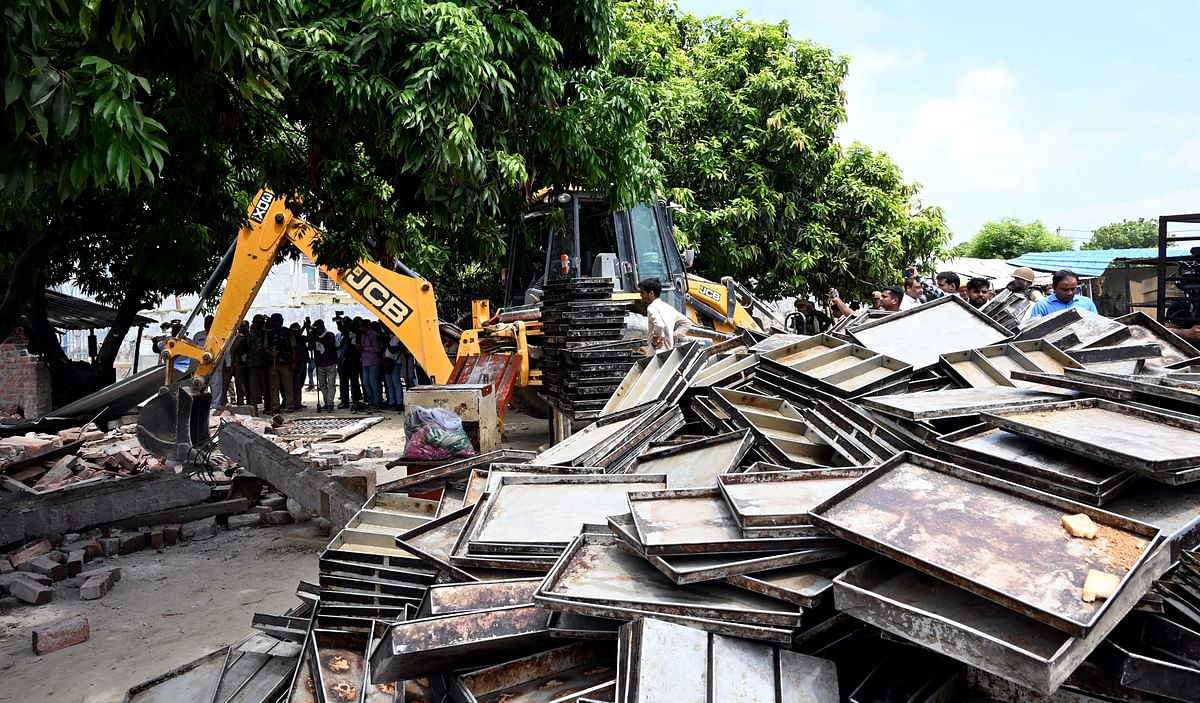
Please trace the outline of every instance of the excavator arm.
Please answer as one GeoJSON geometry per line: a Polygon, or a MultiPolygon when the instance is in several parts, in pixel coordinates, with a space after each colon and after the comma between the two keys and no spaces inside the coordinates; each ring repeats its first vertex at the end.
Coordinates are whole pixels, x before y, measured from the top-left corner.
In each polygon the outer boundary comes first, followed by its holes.
{"type": "Polygon", "coordinates": [[[344,271],[321,266],[314,252],[316,229],[293,214],[282,197],[266,189],[259,191],[248,211],[248,223],[239,231],[228,280],[203,347],[185,339],[169,339],[165,345],[166,385],[139,413],[138,437],[143,447],[156,454],[182,462],[192,457],[193,449],[208,439],[209,379],[241,321],[245,318],[281,247],[289,241],[309,257],[346,292],[378,316],[401,341],[435,383],[445,383],[454,368],[441,343],[436,299],[431,284],[422,278],[397,273],[367,259],[344,271]],[[172,383],[173,360],[181,356],[197,361],[191,381],[172,383]]]}

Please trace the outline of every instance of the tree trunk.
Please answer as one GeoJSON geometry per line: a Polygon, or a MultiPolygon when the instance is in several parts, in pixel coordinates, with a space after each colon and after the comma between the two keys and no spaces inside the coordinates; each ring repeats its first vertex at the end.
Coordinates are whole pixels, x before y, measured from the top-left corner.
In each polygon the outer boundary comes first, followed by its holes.
{"type": "Polygon", "coordinates": [[[39,288],[39,275],[46,264],[61,244],[63,239],[49,235],[42,235],[34,240],[21,252],[13,266],[12,271],[4,297],[0,304],[0,343],[6,341],[18,325],[19,320],[33,299],[39,288]]]}
{"type": "Polygon", "coordinates": [[[146,286],[142,279],[138,278],[129,285],[125,292],[125,296],[117,309],[117,314],[99,350],[95,361],[95,365],[98,375],[102,378],[111,377],[111,373],[116,357],[138,311],[142,306],[146,292],[146,286]]]}

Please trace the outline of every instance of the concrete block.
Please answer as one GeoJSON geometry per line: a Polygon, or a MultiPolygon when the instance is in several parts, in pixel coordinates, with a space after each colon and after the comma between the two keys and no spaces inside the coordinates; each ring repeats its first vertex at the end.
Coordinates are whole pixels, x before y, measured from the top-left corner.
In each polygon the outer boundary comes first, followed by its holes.
{"type": "Polygon", "coordinates": [[[48,539],[42,539],[25,547],[8,557],[9,561],[14,568],[19,569],[25,563],[52,550],[53,546],[48,539]]]}
{"type": "Polygon", "coordinates": [[[54,580],[49,576],[34,572],[20,572],[10,577],[16,579],[22,579],[43,585],[48,587],[53,586],[54,580]]]}
{"type": "Polygon", "coordinates": [[[0,557],[0,575],[14,572],[14,569],[10,561],[6,558],[0,557]]]}
{"type": "Polygon", "coordinates": [[[329,477],[359,497],[364,501],[373,496],[376,490],[376,482],[377,476],[375,471],[353,468],[341,468],[329,472],[329,477]]]}
{"type": "Polygon", "coordinates": [[[123,535],[120,538],[119,555],[125,555],[130,554],[144,549],[147,543],[146,534],[140,533],[136,533],[123,535]]]}
{"type": "Polygon", "coordinates": [[[108,537],[99,540],[103,548],[103,555],[107,557],[120,555],[121,539],[116,537],[108,537]]]}
{"type": "Polygon", "coordinates": [[[227,524],[228,529],[238,529],[252,527],[257,527],[260,523],[261,517],[257,512],[237,515],[229,516],[227,524]]]}
{"type": "Polygon", "coordinates": [[[183,540],[202,540],[211,538],[216,535],[216,521],[214,517],[204,519],[183,524],[181,530],[181,536],[183,540]]]}
{"type": "Polygon", "coordinates": [[[165,538],[163,529],[160,528],[149,531],[148,538],[149,547],[153,549],[161,549],[165,547],[165,538]]]}
{"type": "Polygon", "coordinates": [[[88,640],[90,633],[89,624],[87,618],[83,616],[76,616],[47,625],[34,628],[32,635],[32,643],[34,654],[42,655],[62,649],[88,640]]]}
{"type": "Polygon", "coordinates": [[[260,502],[261,505],[266,507],[273,511],[286,510],[287,506],[287,499],[285,496],[277,495],[271,495],[263,498],[260,502]]]}
{"type": "Polygon", "coordinates": [[[290,524],[294,521],[291,514],[286,510],[276,510],[266,514],[265,519],[268,524],[277,525],[290,524]]]}
{"type": "Polygon", "coordinates": [[[16,578],[8,583],[8,589],[10,594],[19,600],[28,604],[41,605],[51,602],[54,596],[54,587],[37,582],[30,578],[25,578],[23,574],[22,577],[16,578]]]}
{"type": "Polygon", "coordinates": [[[64,580],[67,576],[67,570],[65,565],[53,560],[47,555],[43,555],[32,560],[25,565],[34,573],[45,575],[56,581],[64,580]]]}
{"type": "Polygon", "coordinates": [[[172,546],[179,541],[181,527],[178,525],[168,525],[163,528],[164,545],[168,547],[172,546]]]}
{"type": "Polygon", "coordinates": [[[99,574],[86,579],[81,586],[79,595],[82,600],[94,600],[99,599],[106,595],[110,589],[112,582],[107,575],[99,574]]]}
{"type": "Polygon", "coordinates": [[[330,536],[332,529],[332,524],[330,520],[326,518],[316,518],[313,522],[315,528],[318,535],[327,537],[330,536]]]}

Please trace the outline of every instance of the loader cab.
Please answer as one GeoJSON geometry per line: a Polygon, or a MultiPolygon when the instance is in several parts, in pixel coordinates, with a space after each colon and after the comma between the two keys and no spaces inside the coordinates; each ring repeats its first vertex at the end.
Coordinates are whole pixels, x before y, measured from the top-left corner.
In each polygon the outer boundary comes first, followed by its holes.
{"type": "Polygon", "coordinates": [[[673,237],[669,212],[663,202],[645,202],[628,209],[611,210],[602,198],[584,194],[562,193],[547,197],[525,216],[523,226],[510,241],[508,274],[506,278],[505,304],[509,306],[532,302],[541,297],[541,287],[545,282],[587,276],[611,278],[616,293],[636,293],[636,284],[643,279],[656,276],[663,284],[663,299],[680,311],[684,310],[686,287],[684,266],[673,237]]]}

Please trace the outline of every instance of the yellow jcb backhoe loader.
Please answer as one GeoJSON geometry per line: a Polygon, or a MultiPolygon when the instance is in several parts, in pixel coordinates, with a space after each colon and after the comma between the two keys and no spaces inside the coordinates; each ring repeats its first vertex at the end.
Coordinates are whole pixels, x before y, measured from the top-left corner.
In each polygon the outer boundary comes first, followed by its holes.
{"type": "Polygon", "coordinates": [[[182,463],[195,458],[194,449],[209,440],[210,377],[238,326],[246,316],[281,247],[289,242],[315,261],[328,276],[381,319],[395,333],[434,383],[446,383],[454,367],[441,342],[437,304],[431,283],[415,274],[405,276],[367,259],[344,271],[320,266],[313,250],[316,229],[293,214],[282,197],[264,189],[258,193],[248,211],[248,223],[239,233],[233,248],[228,280],[203,347],[183,338],[167,339],[163,352],[167,377],[165,386],[139,413],[137,436],[142,446],[153,453],[182,463]],[[173,382],[173,360],[181,357],[196,361],[191,378],[173,382]]]}

